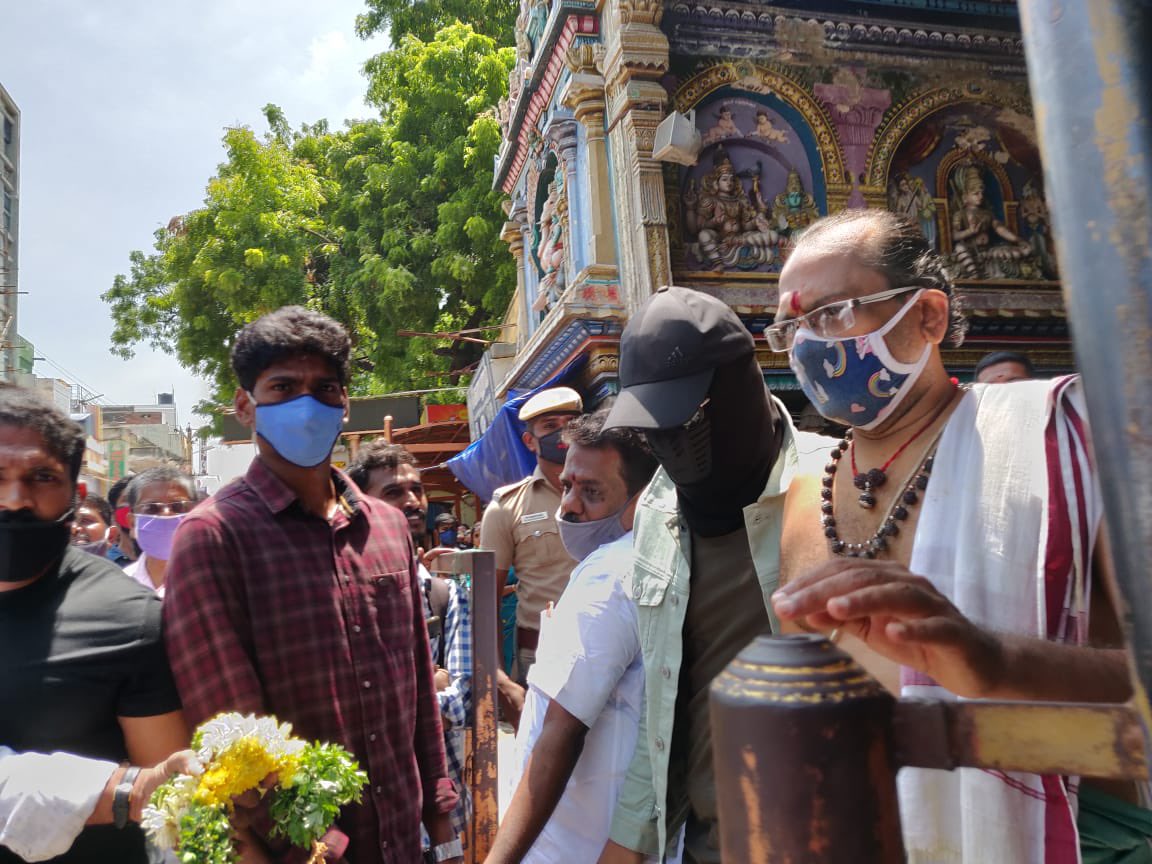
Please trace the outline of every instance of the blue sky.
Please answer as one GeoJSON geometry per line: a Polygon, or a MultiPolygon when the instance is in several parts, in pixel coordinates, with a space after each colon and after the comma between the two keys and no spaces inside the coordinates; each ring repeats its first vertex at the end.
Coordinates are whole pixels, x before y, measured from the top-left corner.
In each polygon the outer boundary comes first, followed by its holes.
{"type": "MultiPolygon", "coordinates": [[[[152,0],[30,0],[4,4],[0,81],[21,109],[20,271],[20,333],[34,343],[38,354],[61,366],[112,403],[152,402],[156,393],[174,389],[183,420],[194,403],[207,395],[206,387],[169,357],[142,346],[133,361],[123,361],[109,352],[111,324],[107,306],[99,298],[119,272],[127,272],[129,250],[150,248],[154,230],[202,202],[205,186],[222,157],[223,128],[244,124],[263,131],[262,107],[270,101],[282,106],[293,126],[326,117],[335,128],[349,117],[365,117],[363,61],[387,47],[382,36],[365,43],[354,34],[354,19],[363,0],[169,0],[160,4],[152,0]]],[[[43,361],[35,371],[42,376],[71,377],[43,361]]]]}

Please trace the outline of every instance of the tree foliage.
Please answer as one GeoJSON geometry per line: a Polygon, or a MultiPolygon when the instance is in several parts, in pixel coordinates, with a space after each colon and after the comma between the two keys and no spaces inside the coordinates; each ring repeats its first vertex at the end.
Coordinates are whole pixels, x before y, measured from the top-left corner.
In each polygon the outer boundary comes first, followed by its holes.
{"type": "Polygon", "coordinates": [[[182,365],[213,380],[216,400],[228,400],[235,385],[228,363],[228,349],[238,328],[282,304],[299,303],[331,315],[348,327],[354,341],[354,390],[365,393],[435,386],[437,380],[454,383],[478,356],[478,345],[402,338],[396,330],[452,330],[500,320],[515,284],[515,264],[498,235],[504,218],[501,195],[493,189],[493,162],[501,136],[490,107],[504,95],[513,53],[467,26],[454,23],[426,41],[408,35],[396,49],[369,61],[370,99],[382,116],[333,132],[322,122],[293,131],[277,106],[265,107],[270,132],[260,137],[248,128],[228,129],[224,136],[225,158],[207,188],[204,205],[158,231],[151,253],[131,252],[129,274],[118,276],[104,297],[113,311],[113,349],[128,358],[136,344],[146,343],[174,355],[182,365]]]}
{"type": "Polygon", "coordinates": [[[378,33],[388,33],[394,45],[400,45],[405,37],[413,36],[422,41],[431,41],[441,28],[459,22],[471,26],[476,33],[491,37],[501,46],[514,45],[514,27],[519,5],[515,0],[366,0],[367,11],[357,16],[356,29],[362,39],[378,33]]]}
{"type": "Polygon", "coordinates": [[[231,335],[255,317],[285,304],[300,303],[323,308],[308,277],[308,264],[323,247],[333,247],[322,214],[332,190],[312,164],[296,159],[285,142],[271,134],[261,141],[247,128],[233,128],[224,133],[225,160],[208,186],[204,207],[172,220],[155,234],[154,253],[131,252],[129,276],[118,275],[103,299],[110,304],[114,324],[113,347],[122,357],[132,357],[132,345],[143,342],[174,355],[182,365],[216,382],[219,395],[229,391],[228,353],[231,335]]]}

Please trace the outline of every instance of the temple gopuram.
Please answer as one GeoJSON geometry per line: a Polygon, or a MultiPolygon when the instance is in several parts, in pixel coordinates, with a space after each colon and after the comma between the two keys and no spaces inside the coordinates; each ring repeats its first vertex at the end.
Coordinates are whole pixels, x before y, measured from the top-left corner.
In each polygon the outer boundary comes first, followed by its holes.
{"type": "MultiPolygon", "coordinates": [[[[976,361],[991,349],[1025,350],[1043,376],[1073,369],[1015,3],[1002,0],[803,0],[770,3],[716,0],[522,0],[509,98],[497,109],[504,134],[494,182],[509,197],[503,235],[519,265],[518,285],[501,338],[485,355],[468,393],[473,438],[480,435],[507,397],[562,379],[594,402],[615,391],[619,334],[630,312],[661,284],[680,284],[720,297],[758,334],[776,313],[778,273],[798,235],[817,217],[848,207],[888,208],[912,219],[942,255],[964,297],[972,327],[964,346],[945,355],[955,376],[969,381],[976,361]],[[676,111],[700,135],[693,152],[654,158],[658,126],[676,111]]],[[[768,384],[802,420],[809,410],[783,355],[774,354],[758,339],[761,364],[768,384]]]]}

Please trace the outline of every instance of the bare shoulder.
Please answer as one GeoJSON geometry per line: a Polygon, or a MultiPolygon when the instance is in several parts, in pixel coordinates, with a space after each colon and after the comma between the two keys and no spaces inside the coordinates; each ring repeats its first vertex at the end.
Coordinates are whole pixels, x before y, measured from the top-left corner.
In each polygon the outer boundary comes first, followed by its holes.
{"type": "Polygon", "coordinates": [[[785,499],[781,536],[781,584],[785,584],[793,578],[826,558],[825,545],[820,519],[820,504],[821,474],[811,472],[797,475],[789,486],[785,499]]]}

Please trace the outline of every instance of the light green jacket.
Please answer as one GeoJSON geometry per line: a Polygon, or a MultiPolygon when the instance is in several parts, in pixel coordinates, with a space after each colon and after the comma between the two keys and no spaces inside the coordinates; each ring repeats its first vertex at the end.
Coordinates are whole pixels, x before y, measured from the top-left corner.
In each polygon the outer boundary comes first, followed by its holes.
{"type": "MultiPolygon", "coordinates": [[[[690,531],[678,511],[675,486],[661,468],[640,500],[635,519],[635,570],[633,594],[636,603],[645,670],[645,711],[635,752],[619,797],[610,837],[618,844],[649,855],[657,855],[669,845],[669,827],[683,823],[688,801],[667,802],[670,749],[683,650],[681,635],[690,591],[690,531]]],[[[758,500],[744,509],[744,519],[753,562],[774,632],[780,626],[769,599],[779,585],[781,533],[785,492],[799,470],[819,470],[833,441],[822,436],[797,432],[788,421],[780,455],[758,500]]],[[[781,414],[787,418],[787,411],[777,402],[781,414]]]]}

